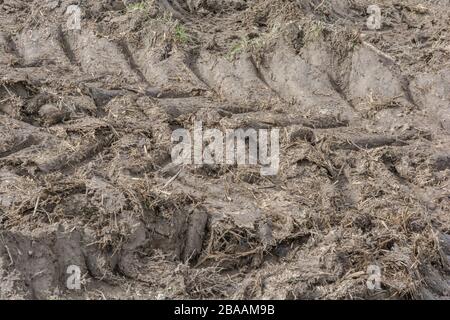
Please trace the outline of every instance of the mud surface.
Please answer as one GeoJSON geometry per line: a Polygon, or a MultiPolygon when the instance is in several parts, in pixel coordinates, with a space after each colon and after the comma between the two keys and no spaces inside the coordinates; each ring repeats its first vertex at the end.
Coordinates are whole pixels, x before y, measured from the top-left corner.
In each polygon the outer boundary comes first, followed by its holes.
{"type": "Polygon", "coordinates": [[[369,299],[449,298],[450,228],[450,2],[446,0],[425,1],[403,0],[378,0],[384,20],[381,31],[366,28],[368,0],[339,1],[300,0],[180,0],[138,1],[0,0],[0,298],[70,299],[81,298],[190,299],[194,298],[369,299]],[[191,128],[200,119],[208,128],[281,128],[281,162],[278,176],[261,177],[257,168],[237,166],[174,166],[170,158],[171,132],[178,128],[191,128]],[[74,3],[82,9],[82,30],[68,30],[66,9],[74,3]],[[81,291],[66,289],[67,269],[71,264],[81,267],[81,291]],[[381,290],[367,290],[367,268],[373,264],[381,268],[381,290]]]}

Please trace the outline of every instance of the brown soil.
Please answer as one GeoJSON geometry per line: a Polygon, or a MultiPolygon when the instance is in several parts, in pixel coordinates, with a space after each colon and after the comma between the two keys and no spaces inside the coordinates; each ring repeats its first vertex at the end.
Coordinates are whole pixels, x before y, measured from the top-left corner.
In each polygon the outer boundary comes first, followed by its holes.
{"type": "Polygon", "coordinates": [[[0,0],[0,298],[87,299],[120,298],[150,299],[237,298],[299,299],[450,298],[450,0],[379,0],[383,15],[383,29],[373,31],[366,28],[368,0],[149,0],[144,2],[111,0],[0,0]],[[190,127],[200,119],[208,128],[281,128],[281,169],[276,177],[261,177],[256,167],[173,166],[170,157],[172,129],[190,127]],[[67,30],[66,7],[78,3],[83,11],[81,31],[67,30]],[[78,265],[82,271],[82,291],[66,289],[67,266],[78,265]],[[382,267],[381,291],[368,291],[366,270],[371,264],[382,267]]]}

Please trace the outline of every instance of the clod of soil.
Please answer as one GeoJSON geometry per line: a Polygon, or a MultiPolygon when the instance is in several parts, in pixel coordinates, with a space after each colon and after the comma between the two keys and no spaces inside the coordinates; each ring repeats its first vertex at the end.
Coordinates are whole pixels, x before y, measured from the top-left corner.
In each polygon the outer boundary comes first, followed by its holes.
{"type": "Polygon", "coordinates": [[[233,0],[149,0],[143,1],[89,0],[79,2],[81,30],[67,23],[70,0],[0,0],[0,219],[0,298],[55,299],[85,298],[187,299],[198,298],[293,299],[448,299],[450,294],[450,1],[378,0],[382,13],[382,26],[379,31],[366,28],[368,0],[341,1],[233,0]],[[211,128],[281,128],[280,171],[276,177],[261,177],[257,168],[237,166],[175,166],[170,159],[172,131],[179,128],[191,129],[196,120],[211,128]],[[68,288],[68,266],[79,267],[81,291],[68,288]],[[371,291],[367,284],[373,265],[380,269],[380,287],[371,291]]]}

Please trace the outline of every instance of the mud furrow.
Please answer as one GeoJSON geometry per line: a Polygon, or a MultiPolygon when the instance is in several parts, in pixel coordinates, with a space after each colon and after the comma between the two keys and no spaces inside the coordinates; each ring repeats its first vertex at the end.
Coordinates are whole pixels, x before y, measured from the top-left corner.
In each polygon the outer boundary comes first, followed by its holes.
{"type": "Polygon", "coordinates": [[[40,143],[41,142],[31,135],[19,142],[13,144],[12,148],[8,150],[4,151],[0,151],[0,158],[4,158],[14,154],[15,153],[19,152],[24,149],[28,148],[34,145],[36,145],[40,143]]]}
{"type": "Polygon", "coordinates": [[[117,45],[122,53],[125,57],[129,64],[131,69],[132,70],[139,76],[140,80],[144,83],[149,87],[151,87],[149,83],[144,75],[142,71],[137,64],[130,49],[127,44],[126,40],[121,40],[117,42],[117,45]]]}

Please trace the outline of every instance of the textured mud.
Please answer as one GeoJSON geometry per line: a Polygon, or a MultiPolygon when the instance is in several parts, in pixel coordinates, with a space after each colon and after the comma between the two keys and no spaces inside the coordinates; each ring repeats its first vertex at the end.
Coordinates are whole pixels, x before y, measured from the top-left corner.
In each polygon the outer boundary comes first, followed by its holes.
{"type": "Polygon", "coordinates": [[[368,0],[297,0],[180,0],[138,1],[0,0],[0,298],[64,299],[69,298],[107,299],[111,298],[164,299],[221,298],[318,299],[448,299],[450,294],[450,2],[446,0],[425,1],[403,0],[378,1],[383,13],[383,29],[371,31],[366,28],[368,0]],[[172,129],[191,128],[197,119],[210,128],[281,128],[281,170],[276,177],[260,177],[258,168],[231,166],[173,166],[170,157],[172,129]],[[67,6],[76,4],[82,9],[82,30],[67,30],[67,6]],[[66,289],[68,265],[81,267],[81,291],[66,289]],[[382,271],[380,291],[367,290],[368,266],[377,264],[382,271]]]}

